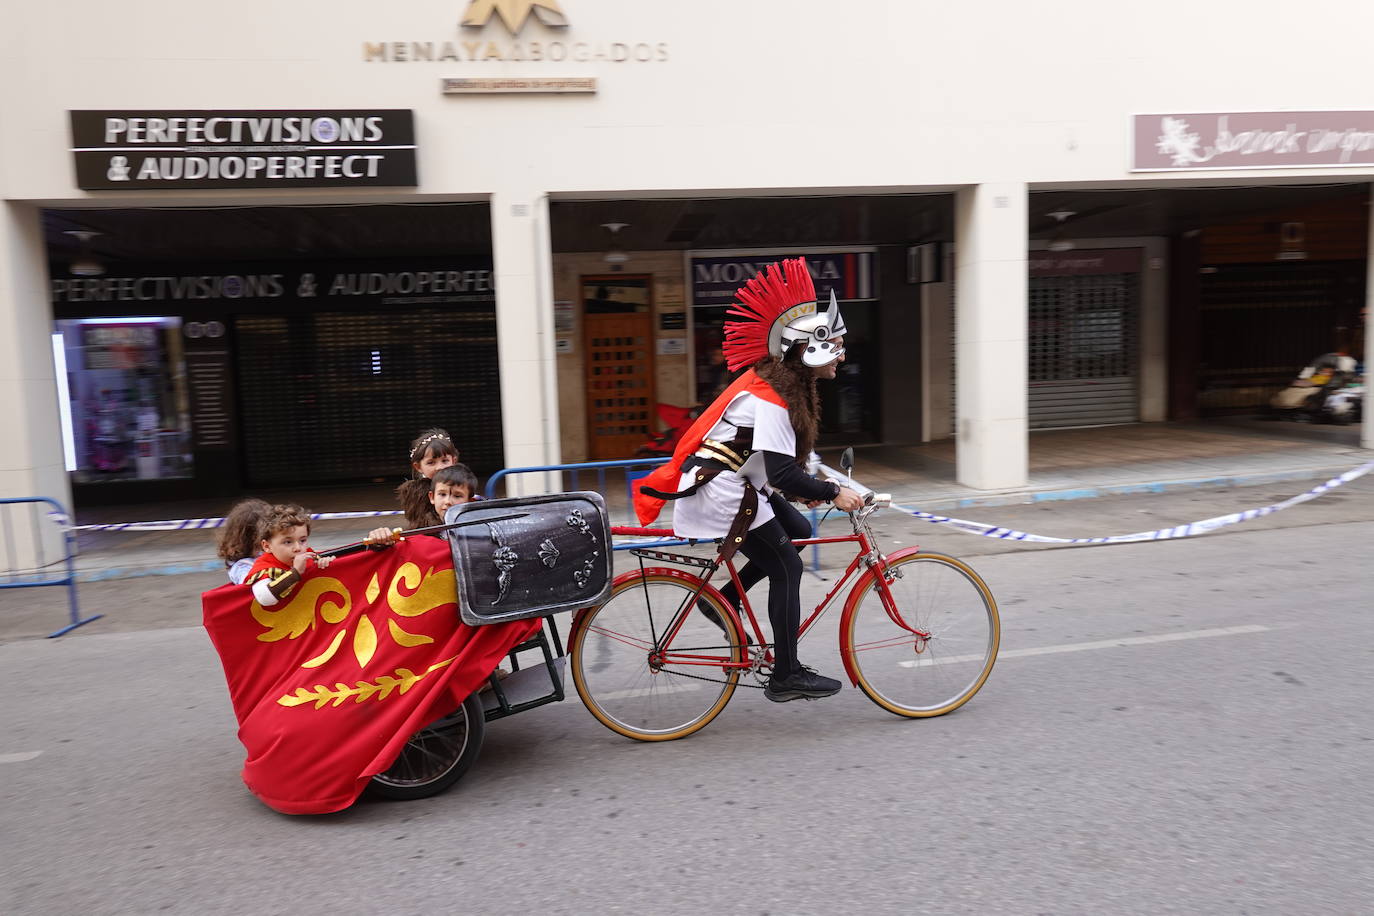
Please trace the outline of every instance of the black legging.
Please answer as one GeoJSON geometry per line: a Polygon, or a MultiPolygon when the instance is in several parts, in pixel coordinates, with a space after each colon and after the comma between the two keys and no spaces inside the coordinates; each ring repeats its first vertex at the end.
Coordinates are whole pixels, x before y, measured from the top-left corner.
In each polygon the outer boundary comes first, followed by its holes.
{"type": "MultiPolygon", "coordinates": [[[[746,591],[766,576],[769,580],[768,612],[774,640],[774,672],[783,677],[800,668],[797,658],[797,635],[800,624],[800,584],[804,569],[799,554],[801,548],[792,543],[793,539],[811,537],[811,525],[792,504],[775,492],[768,498],[775,517],[748,532],[739,549],[749,561],[737,572],[746,591]]],[[[735,584],[732,580],[721,589],[721,595],[738,609],[740,602],[735,584]]]]}

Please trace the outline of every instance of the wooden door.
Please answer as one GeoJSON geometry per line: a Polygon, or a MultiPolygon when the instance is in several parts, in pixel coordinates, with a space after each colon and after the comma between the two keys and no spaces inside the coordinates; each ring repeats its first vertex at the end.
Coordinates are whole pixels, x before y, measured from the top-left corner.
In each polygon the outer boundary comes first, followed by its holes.
{"type": "Polygon", "coordinates": [[[655,408],[651,282],[649,277],[619,276],[582,278],[586,364],[586,386],[590,460],[611,460],[633,457],[636,449],[647,440],[655,427],[655,408]]]}

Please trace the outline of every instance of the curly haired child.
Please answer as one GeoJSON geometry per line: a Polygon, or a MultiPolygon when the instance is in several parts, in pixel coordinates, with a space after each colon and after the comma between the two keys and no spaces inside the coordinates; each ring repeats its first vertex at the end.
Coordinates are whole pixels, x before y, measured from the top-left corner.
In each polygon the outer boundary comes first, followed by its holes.
{"type": "Polygon", "coordinates": [[[319,556],[309,549],[310,520],[309,513],[298,505],[279,504],[273,506],[263,515],[258,531],[261,555],[257,557],[245,580],[253,589],[253,597],[264,607],[275,605],[297,585],[312,566],[322,570],[329,565],[331,558],[319,556]]]}
{"type": "Polygon", "coordinates": [[[263,518],[272,507],[266,501],[256,498],[249,498],[236,503],[225,517],[217,537],[217,556],[224,560],[230,582],[234,584],[242,584],[260,551],[259,527],[263,518]]]}

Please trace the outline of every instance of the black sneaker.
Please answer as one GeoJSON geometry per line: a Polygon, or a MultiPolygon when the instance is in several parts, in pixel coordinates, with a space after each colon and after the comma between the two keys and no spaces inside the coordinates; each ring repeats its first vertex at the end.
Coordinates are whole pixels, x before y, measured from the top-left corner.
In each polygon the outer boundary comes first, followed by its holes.
{"type": "Polygon", "coordinates": [[[810,668],[804,667],[786,676],[772,675],[765,688],[765,696],[772,702],[785,702],[799,698],[814,699],[833,695],[841,689],[841,681],[820,675],[810,668]]]}

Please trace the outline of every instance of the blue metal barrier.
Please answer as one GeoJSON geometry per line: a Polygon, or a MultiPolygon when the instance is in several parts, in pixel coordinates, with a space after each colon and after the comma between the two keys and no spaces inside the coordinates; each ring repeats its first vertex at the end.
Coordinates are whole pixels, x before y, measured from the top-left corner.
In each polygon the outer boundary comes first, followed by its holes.
{"type": "MultiPolygon", "coordinates": [[[[579,489],[579,475],[585,471],[597,471],[597,492],[606,493],[606,469],[626,468],[627,495],[632,503],[634,482],[648,474],[649,470],[634,472],[627,469],[634,468],[650,469],[668,462],[669,458],[660,458],[617,460],[502,469],[488,479],[484,494],[486,498],[495,498],[498,482],[508,476],[517,474],[558,472],[571,474],[571,490],[579,489]]],[[[682,539],[666,539],[652,542],[631,542],[613,545],[613,550],[687,545],[689,541],[682,539]]],[[[819,545],[812,545],[811,573],[824,580],[820,573],[819,545]]],[[[809,513],[812,527],[812,537],[817,536],[819,520],[816,510],[812,509],[809,513]]]]}
{"type": "MultiPolygon", "coordinates": [[[[582,489],[580,482],[582,473],[596,471],[596,491],[604,495],[606,491],[606,469],[626,469],[627,498],[632,502],[634,481],[646,476],[652,468],[667,463],[670,459],[665,457],[602,461],[501,469],[488,479],[484,492],[485,498],[495,498],[498,482],[510,475],[538,473],[568,473],[571,477],[570,490],[582,489]],[[646,469],[638,473],[631,472],[631,468],[646,469]]],[[[686,545],[688,541],[681,539],[666,539],[647,542],[631,542],[613,545],[612,550],[686,545]]]]}
{"type": "Polygon", "coordinates": [[[62,561],[65,572],[59,576],[43,572],[49,564],[44,561],[42,532],[39,527],[39,512],[32,513],[34,543],[38,561],[34,570],[21,573],[16,568],[17,563],[14,547],[16,540],[13,532],[9,513],[0,511],[0,518],[3,522],[3,541],[6,546],[6,567],[0,573],[0,589],[64,586],[68,589],[70,609],[70,622],[65,626],[49,634],[49,638],[60,636],[84,624],[100,618],[103,614],[97,614],[84,619],[80,617],[74,561],[76,538],[68,523],[69,517],[65,509],[56,501],[45,497],[0,498],[0,505],[13,504],[45,504],[51,508],[47,515],[51,518],[61,520],[64,555],[62,561]]]}

